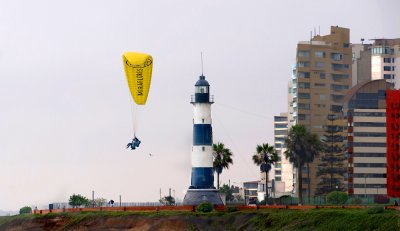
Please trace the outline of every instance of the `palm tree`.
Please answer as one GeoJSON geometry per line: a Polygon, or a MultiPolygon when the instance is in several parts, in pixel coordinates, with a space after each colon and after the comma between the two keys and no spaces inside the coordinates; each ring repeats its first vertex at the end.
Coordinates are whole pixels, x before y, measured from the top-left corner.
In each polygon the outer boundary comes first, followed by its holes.
{"type": "Polygon", "coordinates": [[[233,155],[229,148],[225,148],[225,147],[223,143],[218,142],[217,144],[213,144],[213,154],[214,158],[213,163],[213,168],[216,173],[217,171],[217,189],[219,189],[219,176],[222,172],[224,168],[228,169],[230,164],[233,164],[232,155],[233,155]]]}
{"type": "MultiPolygon", "coordinates": [[[[309,171],[309,163],[313,161],[315,157],[321,149],[321,144],[317,136],[308,132],[304,125],[296,125],[292,126],[285,141],[287,149],[285,152],[285,155],[288,160],[296,166],[298,173],[298,192],[300,204],[303,204],[303,200],[302,189],[303,188],[302,175],[303,166],[307,163],[308,169],[309,171]]],[[[310,184],[307,189],[310,193],[310,184]]]]}
{"type": "Polygon", "coordinates": [[[308,201],[310,202],[311,195],[310,178],[310,168],[309,164],[313,162],[316,156],[318,156],[320,152],[321,152],[323,148],[322,144],[318,138],[319,137],[315,134],[313,134],[309,133],[307,139],[307,148],[306,159],[307,167],[308,187],[308,201]]]}
{"type": "Polygon", "coordinates": [[[273,164],[278,161],[278,155],[275,150],[273,146],[269,146],[268,143],[266,144],[257,145],[256,150],[256,154],[254,154],[252,158],[255,164],[260,167],[261,172],[266,174],[265,185],[266,194],[265,195],[265,202],[267,205],[268,193],[268,172],[270,171],[273,164]]]}

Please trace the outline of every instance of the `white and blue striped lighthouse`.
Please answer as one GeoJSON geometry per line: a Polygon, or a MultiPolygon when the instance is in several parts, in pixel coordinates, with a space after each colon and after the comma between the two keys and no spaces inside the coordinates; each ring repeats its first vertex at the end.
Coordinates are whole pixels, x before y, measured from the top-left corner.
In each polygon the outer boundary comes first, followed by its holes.
{"type": "Polygon", "coordinates": [[[210,94],[210,86],[207,80],[205,80],[205,76],[201,75],[195,85],[195,93],[191,100],[191,105],[192,103],[194,108],[193,125],[193,143],[191,153],[192,172],[191,173],[191,183],[183,202],[186,205],[196,205],[202,203],[203,201],[207,201],[213,204],[222,204],[222,201],[217,190],[215,189],[214,184],[213,157],[212,151],[213,137],[212,135],[211,104],[213,104],[213,98],[210,94]]]}

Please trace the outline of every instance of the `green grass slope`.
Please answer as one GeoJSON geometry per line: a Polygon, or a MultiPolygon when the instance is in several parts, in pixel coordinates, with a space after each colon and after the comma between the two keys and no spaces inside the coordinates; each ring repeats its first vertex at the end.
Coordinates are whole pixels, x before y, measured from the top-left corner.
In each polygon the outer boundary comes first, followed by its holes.
{"type": "Polygon", "coordinates": [[[0,217],[0,230],[113,230],[216,230],[327,230],[331,231],[336,230],[359,230],[363,231],[372,230],[400,230],[400,212],[392,210],[384,210],[381,208],[372,208],[368,209],[317,209],[298,211],[299,210],[273,209],[230,212],[215,212],[204,214],[200,213],[188,212],[97,212],[66,213],[42,215],[30,215],[6,217],[0,217]]]}

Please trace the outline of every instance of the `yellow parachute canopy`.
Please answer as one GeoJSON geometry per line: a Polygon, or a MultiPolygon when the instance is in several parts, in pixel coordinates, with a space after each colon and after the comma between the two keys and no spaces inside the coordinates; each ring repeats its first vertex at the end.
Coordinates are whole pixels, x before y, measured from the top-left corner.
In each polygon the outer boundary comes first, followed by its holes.
{"type": "Polygon", "coordinates": [[[153,60],[151,56],[147,54],[132,52],[125,52],[123,55],[124,68],[128,83],[129,88],[132,96],[137,105],[145,105],[149,91],[151,80],[152,72],[153,60]]]}

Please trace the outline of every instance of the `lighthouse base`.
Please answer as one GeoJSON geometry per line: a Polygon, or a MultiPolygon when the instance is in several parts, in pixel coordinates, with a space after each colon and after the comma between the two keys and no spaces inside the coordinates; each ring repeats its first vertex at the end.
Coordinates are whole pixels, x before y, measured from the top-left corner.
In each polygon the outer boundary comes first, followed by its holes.
{"type": "Polygon", "coordinates": [[[202,203],[203,202],[208,202],[214,205],[224,205],[220,195],[219,190],[213,189],[188,189],[185,196],[183,201],[183,205],[197,205],[202,203]]]}

